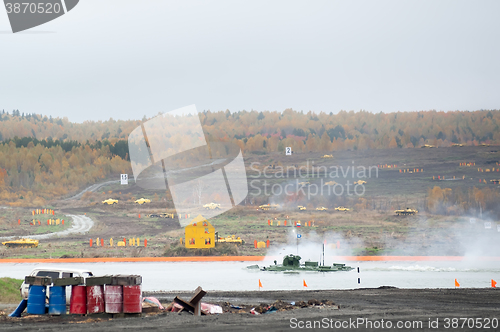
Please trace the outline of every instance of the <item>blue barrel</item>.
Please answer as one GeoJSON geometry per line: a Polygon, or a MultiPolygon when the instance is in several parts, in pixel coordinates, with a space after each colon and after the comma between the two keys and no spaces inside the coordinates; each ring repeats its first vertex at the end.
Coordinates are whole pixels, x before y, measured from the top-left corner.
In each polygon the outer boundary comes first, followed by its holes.
{"type": "Polygon", "coordinates": [[[45,306],[46,296],[46,286],[31,285],[29,289],[28,297],[27,312],[29,314],[45,314],[46,310],[45,306]]]}
{"type": "Polygon", "coordinates": [[[65,286],[53,286],[51,287],[50,287],[49,310],[49,314],[54,315],[61,315],[66,313],[66,301],[65,286]]]}

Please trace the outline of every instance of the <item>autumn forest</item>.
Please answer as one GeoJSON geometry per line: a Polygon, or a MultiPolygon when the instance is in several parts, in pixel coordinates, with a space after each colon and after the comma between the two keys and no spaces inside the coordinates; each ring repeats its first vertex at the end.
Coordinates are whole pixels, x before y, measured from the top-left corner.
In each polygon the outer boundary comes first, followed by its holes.
{"type": "MultiPolygon", "coordinates": [[[[218,112],[204,111],[199,114],[206,136],[237,143],[246,154],[282,152],[285,146],[291,146],[297,154],[312,151],[330,152],[348,150],[419,148],[426,144],[441,147],[447,147],[453,144],[474,145],[487,144],[500,145],[500,110],[484,110],[469,112],[445,112],[429,111],[388,113],[350,112],[342,111],[336,114],[302,112],[288,109],[282,112],[241,111],[237,112],[222,111],[218,112]]],[[[66,118],[58,118],[37,114],[25,114],[16,109],[10,112],[2,111],[0,117],[0,203],[23,206],[35,205],[41,206],[48,200],[70,194],[84,187],[124,173],[131,174],[127,141],[129,133],[147,119],[129,120],[88,121],[83,123],[72,123],[66,118]]],[[[439,194],[444,197],[449,194],[439,194]]]]}

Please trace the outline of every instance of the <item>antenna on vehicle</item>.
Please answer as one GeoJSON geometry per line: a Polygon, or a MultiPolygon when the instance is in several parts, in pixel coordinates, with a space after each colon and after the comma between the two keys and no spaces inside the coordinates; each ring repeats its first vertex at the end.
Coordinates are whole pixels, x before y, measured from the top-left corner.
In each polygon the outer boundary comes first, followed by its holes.
{"type": "Polygon", "coordinates": [[[325,245],[323,242],[323,267],[325,265],[324,261],[325,253],[325,245]]]}

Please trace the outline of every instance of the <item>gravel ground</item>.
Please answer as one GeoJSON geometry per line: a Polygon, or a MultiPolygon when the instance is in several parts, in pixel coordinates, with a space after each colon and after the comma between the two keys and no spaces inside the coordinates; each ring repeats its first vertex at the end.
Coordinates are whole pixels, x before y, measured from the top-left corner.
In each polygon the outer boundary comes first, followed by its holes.
{"type": "MultiPolygon", "coordinates": [[[[180,331],[283,331],[302,329],[309,330],[398,331],[499,331],[500,307],[500,292],[496,289],[408,289],[380,288],[374,289],[308,291],[211,292],[204,298],[205,302],[221,304],[225,309],[231,304],[248,308],[265,304],[271,304],[277,300],[288,302],[308,301],[312,300],[332,302],[336,305],[306,307],[276,312],[269,314],[253,315],[249,313],[227,313],[218,315],[195,317],[186,313],[167,313],[115,319],[67,316],[61,317],[39,316],[28,316],[21,318],[10,318],[0,315],[0,331],[136,331],[140,330],[155,331],[173,330],[180,331]]],[[[155,296],[163,303],[168,303],[177,295],[186,298],[190,298],[190,293],[145,293],[144,295],[155,296]]]]}

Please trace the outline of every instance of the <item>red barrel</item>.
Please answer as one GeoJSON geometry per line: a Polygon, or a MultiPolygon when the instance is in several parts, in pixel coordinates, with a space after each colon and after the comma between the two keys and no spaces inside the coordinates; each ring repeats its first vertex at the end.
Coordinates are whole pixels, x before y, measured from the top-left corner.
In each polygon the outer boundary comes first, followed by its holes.
{"type": "Polygon", "coordinates": [[[70,299],[70,314],[86,314],[87,312],[86,290],[86,286],[79,286],[73,285],[72,287],[72,291],[70,299]]]}
{"type": "Polygon", "coordinates": [[[105,306],[105,313],[121,313],[123,308],[122,299],[123,290],[122,292],[122,286],[106,285],[104,290],[105,306]]]}
{"type": "Polygon", "coordinates": [[[123,313],[142,313],[142,296],[141,285],[130,285],[128,286],[123,286],[123,313]]]}
{"type": "Polygon", "coordinates": [[[86,286],[87,302],[87,310],[89,314],[97,313],[101,313],[104,312],[104,286],[100,285],[95,285],[97,286],[86,286]]]}

